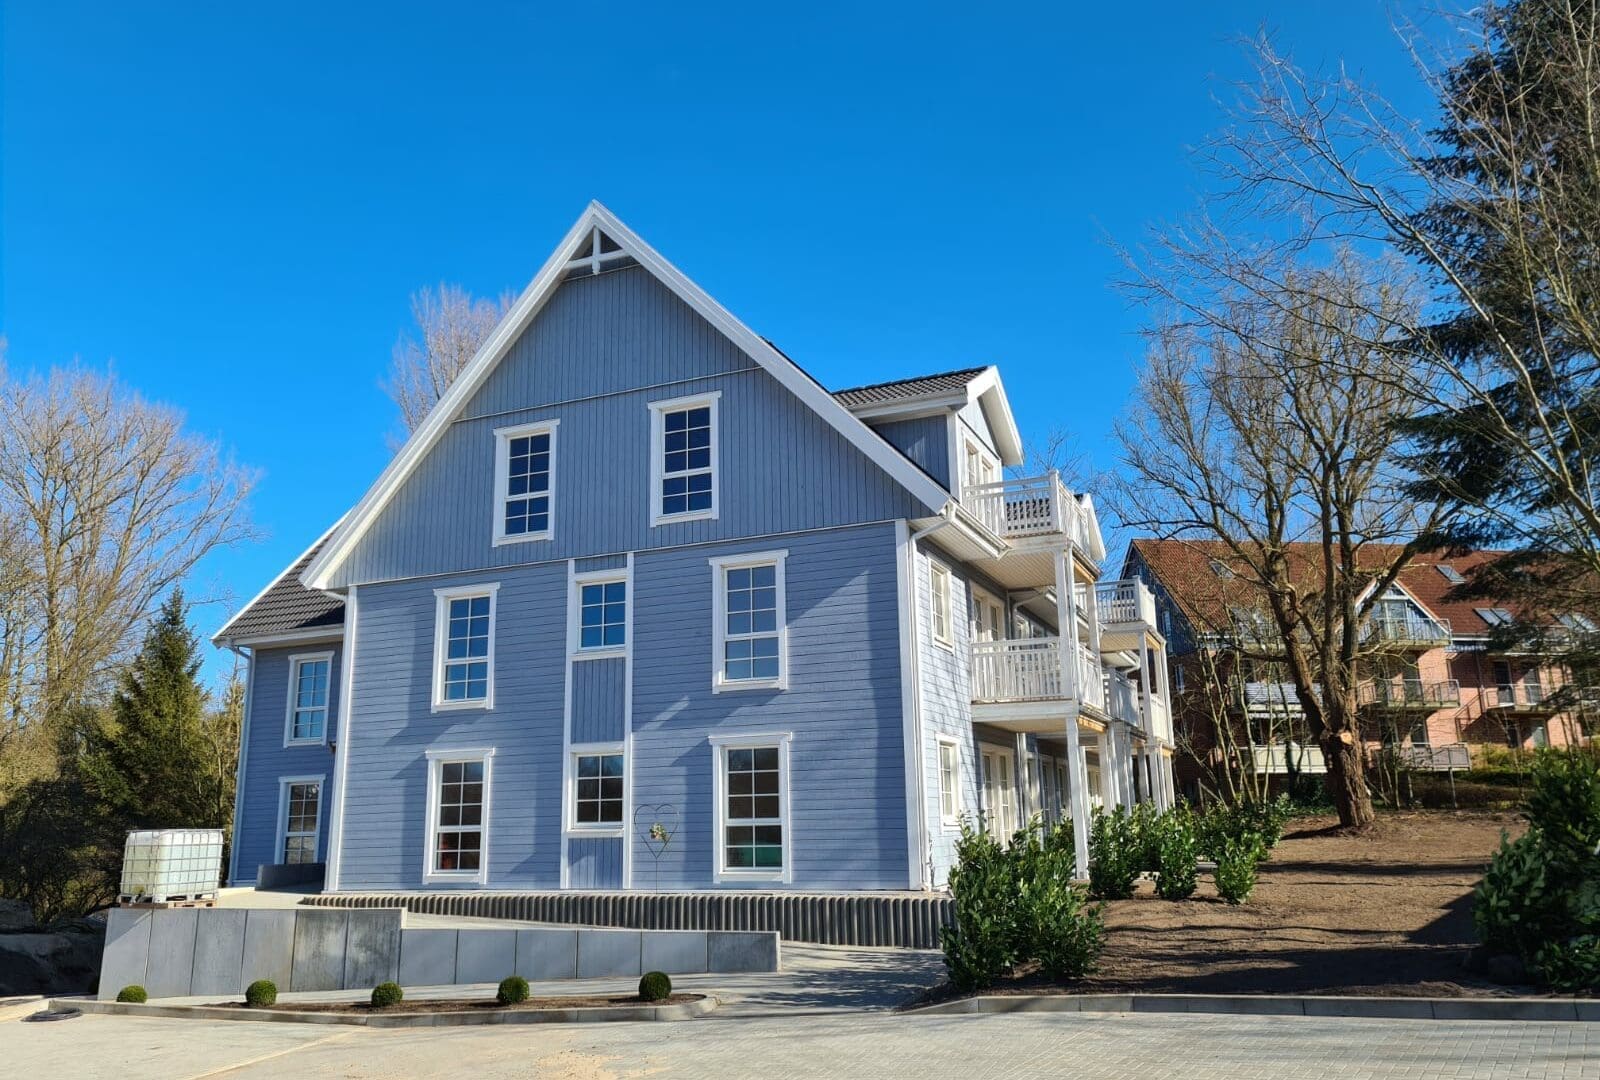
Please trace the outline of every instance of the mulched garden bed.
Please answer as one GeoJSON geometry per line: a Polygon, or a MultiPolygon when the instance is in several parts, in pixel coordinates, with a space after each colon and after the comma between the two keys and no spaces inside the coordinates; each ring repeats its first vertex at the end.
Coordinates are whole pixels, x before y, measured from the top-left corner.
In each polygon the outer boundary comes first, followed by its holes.
{"type": "MultiPolygon", "coordinates": [[[[1296,818],[1269,860],[1260,866],[1257,889],[1242,907],[1221,902],[1205,872],[1195,897],[1178,903],[1160,900],[1146,881],[1135,898],[1106,905],[1107,942],[1096,973],[1071,985],[1055,985],[1027,967],[981,994],[1156,993],[1469,997],[1538,995],[1537,987],[1498,985],[1462,967],[1474,940],[1470,895],[1504,832],[1519,836],[1524,824],[1514,813],[1436,812],[1385,814],[1370,831],[1352,836],[1338,831],[1334,817],[1296,818]]],[[[945,983],[922,996],[919,1005],[964,996],[945,983]]]]}
{"type": "Polygon", "coordinates": [[[206,1007],[249,1009],[256,1011],[361,1014],[379,1015],[483,1011],[537,1011],[542,1010],[677,1005],[703,1000],[704,994],[676,993],[662,1000],[646,1001],[636,995],[548,997],[532,998],[517,1005],[502,1005],[493,998],[464,1000],[460,999],[429,999],[405,1000],[396,1005],[379,1007],[365,1001],[280,1003],[270,1006],[252,1006],[240,1001],[219,1002],[206,1007]]]}

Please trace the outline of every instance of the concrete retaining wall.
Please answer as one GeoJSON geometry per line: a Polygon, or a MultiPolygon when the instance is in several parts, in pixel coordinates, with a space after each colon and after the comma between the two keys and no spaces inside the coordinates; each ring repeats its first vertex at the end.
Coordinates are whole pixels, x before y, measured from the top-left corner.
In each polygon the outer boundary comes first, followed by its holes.
{"type": "Polygon", "coordinates": [[[546,928],[460,929],[404,928],[404,909],[388,907],[369,910],[287,909],[114,909],[110,912],[98,997],[112,999],[126,984],[144,985],[151,998],[205,995],[234,996],[256,979],[270,978],[281,992],[369,988],[388,979],[410,986],[492,983],[516,973],[532,981],[638,975],[654,969],[676,974],[715,972],[771,972],[779,969],[779,939],[776,933],[725,931],[668,931],[546,928]]]}
{"type": "Polygon", "coordinates": [[[939,947],[940,928],[954,920],[950,897],[915,894],[661,893],[569,892],[496,894],[461,892],[377,894],[329,894],[307,897],[305,904],[327,907],[364,908],[402,907],[421,913],[645,929],[754,931],[775,932],[784,940],[830,944],[932,949],[939,947]]]}

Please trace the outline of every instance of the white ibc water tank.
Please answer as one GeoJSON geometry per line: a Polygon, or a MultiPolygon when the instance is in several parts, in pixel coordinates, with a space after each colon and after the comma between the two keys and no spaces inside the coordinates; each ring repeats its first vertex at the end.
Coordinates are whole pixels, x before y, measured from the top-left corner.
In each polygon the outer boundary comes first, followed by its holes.
{"type": "Polygon", "coordinates": [[[126,840],[122,873],[120,901],[126,903],[208,899],[216,896],[221,877],[222,831],[217,829],[131,830],[126,840]]]}

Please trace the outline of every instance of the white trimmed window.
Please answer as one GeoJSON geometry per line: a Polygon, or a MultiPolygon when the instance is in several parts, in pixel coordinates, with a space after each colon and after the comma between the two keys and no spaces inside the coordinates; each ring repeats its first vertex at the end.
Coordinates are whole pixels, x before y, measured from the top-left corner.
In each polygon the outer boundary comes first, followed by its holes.
{"type": "Polygon", "coordinates": [[[792,736],[787,732],[741,735],[713,734],[710,738],[715,756],[714,773],[715,825],[715,877],[720,882],[755,881],[792,881],[789,769],[789,747],[792,736]]]}
{"type": "Polygon", "coordinates": [[[494,627],[497,584],[469,586],[436,590],[436,625],[433,694],[433,709],[493,708],[494,627]]]}
{"type": "Polygon", "coordinates": [[[585,748],[574,752],[572,765],[574,782],[572,827],[577,830],[598,830],[614,832],[623,829],[625,800],[625,756],[621,748],[604,750],[585,748]]]}
{"type": "Polygon", "coordinates": [[[320,744],[326,741],[332,652],[314,653],[290,657],[290,668],[284,742],[284,746],[320,744]]]}
{"type": "Polygon", "coordinates": [[[559,421],[551,420],[532,424],[496,429],[495,503],[494,544],[548,539],[552,532],[554,483],[554,456],[556,431],[559,421]]]}
{"type": "Polygon", "coordinates": [[[712,394],[650,403],[652,434],[651,467],[651,524],[656,525],[676,521],[718,517],[718,409],[720,391],[712,394]]]}
{"type": "Polygon", "coordinates": [[[318,835],[321,815],[322,793],[325,775],[280,777],[280,788],[278,861],[285,864],[313,863],[317,861],[318,835]]]}
{"type": "Polygon", "coordinates": [[[939,737],[938,744],[940,811],[941,823],[946,826],[958,825],[960,814],[959,783],[959,744],[953,739],[939,737]]]}
{"type": "Polygon", "coordinates": [[[599,580],[578,580],[576,584],[579,616],[577,649],[581,652],[620,651],[626,647],[627,621],[627,584],[624,576],[599,580]]]}
{"type": "Polygon", "coordinates": [[[424,880],[486,882],[488,862],[488,823],[491,767],[494,749],[428,750],[427,849],[425,853],[424,880]]]}
{"type": "Polygon", "coordinates": [[[787,688],[785,593],[786,550],[710,559],[714,577],[714,690],[787,688]]]}
{"type": "Polygon", "coordinates": [[[937,562],[930,562],[932,612],[931,612],[933,636],[936,642],[947,647],[953,647],[951,588],[951,576],[948,568],[937,562]]]}

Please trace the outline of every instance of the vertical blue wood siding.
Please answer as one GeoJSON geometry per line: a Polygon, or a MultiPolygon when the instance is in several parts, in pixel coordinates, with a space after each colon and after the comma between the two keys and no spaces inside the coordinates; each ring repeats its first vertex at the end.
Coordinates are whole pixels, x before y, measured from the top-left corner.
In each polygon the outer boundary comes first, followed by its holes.
{"type": "Polygon", "coordinates": [[[919,665],[925,811],[933,885],[943,885],[954,862],[959,826],[945,826],[941,819],[939,761],[939,737],[955,740],[960,750],[959,813],[975,825],[980,811],[976,742],[971,716],[969,582],[960,565],[924,541],[918,547],[916,560],[917,634],[919,665]],[[952,646],[943,645],[934,639],[932,621],[931,566],[935,562],[951,570],[952,646]]]}
{"type": "Polygon", "coordinates": [[[626,659],[614,658],[575,661],[572,668],[571,741],[575,743],[620,742],[624,739],[626,696],[626,659]]]}
{"type": "Polygon", "coordinates": [[[864,455],[640,267],[569,282],[558,290],[501,364],[383,511],[339,571],[336,586],[795,531],[922,516],[930,512],[864,455]],[[649,526],[650,417],[647,402],[719,390],[719,519],[649,526]],[[495,428],[542,419],[560,419],[554,450],[553,536],[550,540],[492,546],[495,428]]]}
{"type": "Polygon", "coordinates": [[[238,881],[254,882],[258,865],[280,862],[278,822],[281,777],[326,774],[318,843],[319,857],[325,853],[334,758],[326,745],[283,746],[288,703],[291,656],[331,651],[328,728],[331,739],[337,732],[338,688],[340,684],[341,649],[337,643],[255,650],[246,729],[246,768],[234,843],[237,847],[238,881]]]}
{"type": "Polygon", "coordinates": [[[623,885],[623,839],[615,837],[587,838],[574,838],[569,840],[569,868],[568,887],[575,889],[620,889],[623,885]]]}
{"type": "Polygon", "coordinates": [[[874,422],[875,430],[927,473],[948,489],[951,483],[948,413],[906,420],[874,422]]]}

